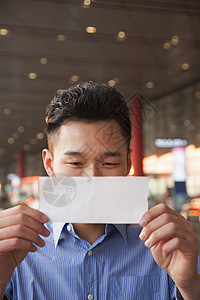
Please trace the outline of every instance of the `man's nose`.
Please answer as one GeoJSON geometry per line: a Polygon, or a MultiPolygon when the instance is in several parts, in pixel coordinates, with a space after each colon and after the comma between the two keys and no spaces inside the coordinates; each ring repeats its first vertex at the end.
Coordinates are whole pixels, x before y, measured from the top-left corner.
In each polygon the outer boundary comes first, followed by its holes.
{"type": "Polygon", "coordinates": [[[95,165],[97,164],[92,163],[88,165],[85,169],[85,175],[90,177],[95,176],[101,176],[101,170],[100,166],[95,165]]]}

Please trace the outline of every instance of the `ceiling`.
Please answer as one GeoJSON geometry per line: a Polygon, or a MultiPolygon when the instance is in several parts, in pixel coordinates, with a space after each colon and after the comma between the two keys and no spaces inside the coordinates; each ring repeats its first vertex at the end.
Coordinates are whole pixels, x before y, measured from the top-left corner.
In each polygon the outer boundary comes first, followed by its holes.
{"type": "MultiPolygon", "coordinates": [[[[17,159],[19,151],[24,150],[26,154],[39,152],[46,143],[43,135],[45,124],[43,120],[46,106],[58,89],[65,89],[76,81],[93,81],[107,83],[111,80],[115,80],[117,89],[128,99],[138,90],[152,103],[167,95],[187,87],[191,87],[200,82],[200,2],[191,0],[166,0],[160,1],[152,0],[112,0],[102,1],[95,0],[89,5],[84,5],[82,0],[20,0],[16,1],[8,0],[0,0],[0,34],[0,63],[0,169],[13,164],[17,159]],[[96,27],[96,33],[87,33],[85,29],[89,26],[96,27]],[[117,36],[120,31],[125,32],[125,40],[119,40],[117,36]],[[37,77],[31,80],[29,76],[37,77]],[[47,58],[41,62],[41,58],[47,58]]],[[[195,89],[191,89],[191,93],[196,93],[195,89]]],[[[87,4],[90,0],[85,0],[87,4]]]]}

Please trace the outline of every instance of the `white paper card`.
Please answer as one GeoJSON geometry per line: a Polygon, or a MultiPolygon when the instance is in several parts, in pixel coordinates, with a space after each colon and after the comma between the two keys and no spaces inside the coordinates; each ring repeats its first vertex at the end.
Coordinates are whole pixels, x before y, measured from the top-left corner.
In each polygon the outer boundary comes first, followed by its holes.
{"type": "Polygon", "coordinates": [[[117,177],[64,177],[60,178],[52,177],[39,177],[39,187],[40,209],[43,212],[53,221],[75,223],[124,223],[128,224],[133,223],[138,223],[143,214],[147,211],[148,207],[147,197],[148,197],[148,177],[117,177]]]}

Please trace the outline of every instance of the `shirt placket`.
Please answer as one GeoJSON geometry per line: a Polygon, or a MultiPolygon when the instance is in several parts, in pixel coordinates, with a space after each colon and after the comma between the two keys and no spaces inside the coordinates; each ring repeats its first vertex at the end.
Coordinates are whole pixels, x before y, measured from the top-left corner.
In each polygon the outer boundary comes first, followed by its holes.
{"type": "Polygon", "coordinates": [[[91,247],[91,248],[88,249],[85,255],[84,272],[84,279],[85,283],[84,286],[84,295],[85,295],[84,299],[87,300],[97,300],[97,269],[95,253],[95,249],[91,247]]]}

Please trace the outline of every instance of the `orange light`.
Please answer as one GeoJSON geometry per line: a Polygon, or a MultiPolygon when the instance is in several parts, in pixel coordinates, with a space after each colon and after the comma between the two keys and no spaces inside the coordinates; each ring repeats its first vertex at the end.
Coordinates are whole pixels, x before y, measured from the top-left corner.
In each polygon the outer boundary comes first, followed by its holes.
{"type": "Polygon", "coordinates": [[[133,176],[134,174],[134,167],[132,165],[131,168],[129,172],[128,176],[133,176]]]}
{"type": "Polygon", "coordinates": [[[25,205],[29,206],[35,199],[36,198],[32,196],[28,198],[25,200],[25,205]]]}
{"type": "Polygon", "coordinates": [[[198,210],[194,210],[194,216],[198,216],[196,217],[200,216],[200,211],[198,210]]]}

